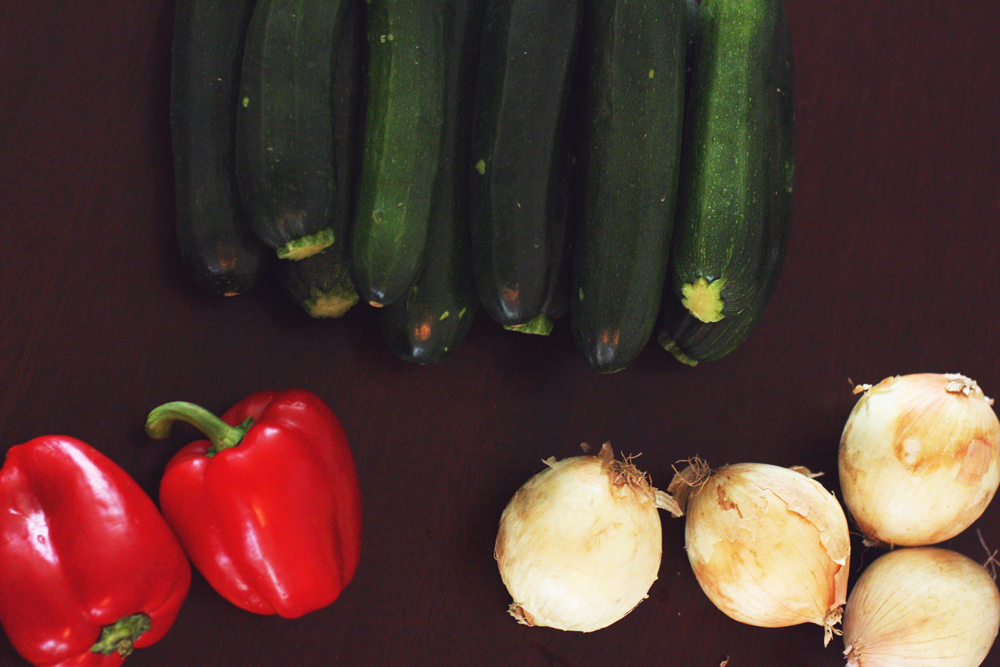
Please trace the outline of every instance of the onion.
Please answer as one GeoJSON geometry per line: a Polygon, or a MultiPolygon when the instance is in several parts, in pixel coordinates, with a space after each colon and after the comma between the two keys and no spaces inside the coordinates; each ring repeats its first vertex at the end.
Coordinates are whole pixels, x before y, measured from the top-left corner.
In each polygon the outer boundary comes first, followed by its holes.
{"type": "Polygon", "coordinates": [[[829,643],[845,602],[849,572],[850,540],[846,515],[834,496],[803,469],[790,469],[766,464],[746,463],[725,466],[713,471],[697,459],[690,466],[676,475],[668,490],[686,513],[685,536],[688,557],[700,586],[717,608],[736,621],[760,627],[783,627],[810,622],[825,627],[825,643],[829,643]]]}
{"type": "Polygon", "coordinates": [[[980,517],[1000,485],[1000,424],[989,400],[973,380],[958,374],[915,374],[888,378],[874,386],[862,385],[854,391],[864,393],[851,412],[840,441],[839,472],[844,503],[869,544],[888,546],[917,546],[935,544],[955,536],[980,517]]]}
{"type": "Polygon", "coordinates": [[[914,547],[895,550],[879,557],[864,570],[853,588],[844,613],[843,629],[848,667],[977,667],[988,654],[1000,627],[1000,594],[994,581],[985,568],[962,554],[936,547],[914,547]]]}
{"type": "Polygon", "coordinates": [[[625,616],[646,597],[657,576],[662,554],[662,528],[656,507],[670,507],[671,498],[651,486],[647,477],[628,461],[616,461],[609,443],[604,445],[599,454],[545,461],[548,467],[527,481],[513,496],[502,514],[494,552],[504,584],[513,599],[508,611],[522,624],[586,632],[604,628],[625,616]]]}

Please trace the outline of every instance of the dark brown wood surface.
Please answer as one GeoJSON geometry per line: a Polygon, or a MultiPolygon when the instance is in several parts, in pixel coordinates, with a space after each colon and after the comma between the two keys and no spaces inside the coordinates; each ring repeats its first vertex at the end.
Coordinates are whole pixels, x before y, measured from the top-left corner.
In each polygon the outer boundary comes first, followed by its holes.
{"type": "MultiPolygon", "coordinates": [[[[455,358],[426,368],[397,360],[382,340],[371,308],[358,306],[340,321],[313,321],[269,282],[243,296],[224,300],[200,293],[181,267],[175,243],[168,105],[172,1],[0,2],[0,444],[4,449],[42,434],[76,435],[112,457],[154,497],[167,458],[197,434],[185,426],[164,443],[148,440],[141,428],[148,410],[168,400],[190,400],[220,412],[256,389],[304,387],[323,396],[343,421],[356,455],[364,501],[364,555],[355,579],[332,606],[294,621],[251,615],[228,604],[197,574],[177,623],[163,641],[128,658],[131,666],[257,667],[478,665],[547,667],[639,665],[821,667],[843,665],[841,639],[824,648],[818,626],[766,629],[739,625],[716,610],[699,589],[685,557],[682,522],[664,516],[663,563],[648,599],[621,622],[591,635],[523,627],[505,613],[509,601],[492,555],[499,514],[514,491],[551,457],[576,455],[582,442],[611,445],[638,458],[656,485],[667,485],[675,462],[698,454],[716,465],[746,461],[805,466],[828,473],[820,480],[836,491],[836,450],[853,398],[850,385],[910,372],[962,372],[978,380],[988,395],[1000,394],[1000,273],[997,269],[1000,214],[1000,6],[993,0],[967,2],[787,0],[795,57],[798,163],[792,235],[783,277],[762,325],[733,355],[715,363],[686,368],[652,343],[629,369],[606,377],[588,369],[562,320],[548,339],[507,332],[481,314],[455,358]]],[[[985,561],[977,529],[992,548],[1000,548],[999,500],[971,529],[944,545],[985,561]]],[[[851,579],[878,554],[855,543],[851,579]]],[[[0,639],[0,665],[23,665],[4,638],[0,639]]],[[[1000,665],[997,646],[984,664],[1000,665]]]]}

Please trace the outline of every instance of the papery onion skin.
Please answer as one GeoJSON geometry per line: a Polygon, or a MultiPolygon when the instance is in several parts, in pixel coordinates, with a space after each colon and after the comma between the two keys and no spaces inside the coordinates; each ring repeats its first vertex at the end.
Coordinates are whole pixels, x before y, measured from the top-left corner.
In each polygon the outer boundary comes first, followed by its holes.
{"type": "Polygon", "coordinates": [[[843,629],[847,667],[976,667],[985,661],[1000,627],[1000,594],[992,577],[985,568],[966,556],[950,550],[930,546],[897,549],[879,557],[864,570],[852,590],[844,612],[843,629]]]}
{"type": "Polygon", "coordinates": [[[614,460],[609,446],[605,445],[600,455],[546,461],[549,467],[528,480],[514,495],[502,514],[494,552],[503,581],[514,601],[509,610],[522,624],[585,632],[599,630],[621,619],[646,597],[658,574],[662,552],[662,528],[657,508],[657,492],[634,466],[614,460]]]}
{"type": "MultiPolygon", "coordinates": [[[[720,467],[692,488],[681,504],[686,513],[685,536],[688,557],[699,584],[715,606],[736,621],[760,627],[785,627],[809,622],[824,626],[828,643],[846,600],[850,555],[850,539],[846,515],[836,498],[818,482],[800,471],[767,464],[745,463],[720,467]]],[[[679,491],[677,477],[668,491],[679,491]]]]}
{"type": "Polygon", "coordinates": [[[839,455],[839,476],[845,506],[869,543],[884,546],[921,546],[939,543],[957,535],[971,525],[988,506],[1000,483],[1000,422],[978,384],[959,374],[915,374],[891,377],[874,386],[863,388],[864,394],[855,405],[842,433],[839,455]]]}

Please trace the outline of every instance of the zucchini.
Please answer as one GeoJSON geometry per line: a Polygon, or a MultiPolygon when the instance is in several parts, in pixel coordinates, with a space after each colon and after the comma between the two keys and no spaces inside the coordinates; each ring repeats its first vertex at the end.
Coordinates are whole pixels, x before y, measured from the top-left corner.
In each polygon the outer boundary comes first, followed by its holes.
{"type": "Polygon", "coordinates": [[[258,0],[247,36],[240,85],[240,102],[237,112],[237,150],[236,169],[243,201],[254,232],[283,259],[298,260],[318,252],[336,240],[331,225],[338,190],[336,181],[332,113],[332,92],[336,49],[348,0],[258,0]]]}
{"type": "Polygon", "coordinates": [[[337,50],[333,81],[333,112],[334,152],[338,190],[333,202],[334,210],[330,223],[334,233],[334,242],[318,253],[298,261],[283,261],[278,263],[277,276],[286,293],[310,315],[319,318],[333,318],[342,316],[359,300],[351,278],[348,245],[350,223],[353,217],[359,146],[361,71],[363,56],[363,29],[361,7],[357,2],[348,2],[337,50]]]}
{"type": "Polygon", "coordinates": [[[244,215],[234,171],[235,131],[239,76],[245,38],[253,8],[254,0],[178,0],[175,8],[170,89],[170,120],[174,169],[176,231],[181,258],[188,272],[199,286],[213,294],[229,296],[244,292],[254,286],[267,271],[269,252],[253,234],[244,215]]]}
{"type": "Polygon", "coordinates": [[[423,364],[439,363],[453,355],[469,331],[479,303],[472,273],[469,240],[467,172],[472,103],[483,14],[481,0],[445,0],[444,36],[446,71],[445,104],[445,122],[440,164],[429,221],[426,261],[420,276],[403,297],[379,310],[378,319],[383,337],[392,351],[402,359],[423,364]]]}
{"type": "Polygon", "coordinates": [[[577,167],[574,149],[571,142],[562,148],[560,159],[563,165],[560,172],[554,177],[552,195],[553,209],[548,230],[550,242],[548,259],[549,275],[540,310],[536,316],[522,324],[504,325],[505,330],[546,336],[551,333],[556,321],[570,311],[570,292],[573,280],[572,269],[572,229],[575,211],[573,198],[575,175],[577,167]]]}
{"type": "MultiPolygon", "coordinates": [[[[572,239],[575,210],[573,194],[577,167],[575,149],[571,140],[559,149],[562,167],[554,177],[551,194],[553,207],[549,222],[549,253],[548,257],[549,275],[540,310],[536,316],[522,324],[504,325],[505,329],[528,334],[549,335],[554,327],[556,321],[570,311],[570,292],[572,285],[572,239]]],[[[574,97],[571,89],[570,98],[574,97]]]]}
{"type": "Polygon", "coordinates": [[[566,135],[566,110],[575,62],[580,23],[579,0],[490,0],[487,7],[473,115],[470,195],[472,254],[477,290],[485,311],[495,320],[508,327],[536,328],[538,317],[552,319],[565,301],[558,287],[560,273],[568,267],[569,250],[568,205],[569,193],[568,168],[572,156],[566,135]]]}
{"type": "Polygon", "coordinates": [[[280,285],[291,300],[301,306],[313,318],[337,318],[343,316],[358,300],[358,295],[352,288],[348,265],[334,247],[327,247],[319,252],[299,261],[280,261],[277,268],[277,275],[280,285]]]}
{"type": "Polygon", "coordinates": [[[794,184],[794,104],[791,43],[786,17],[780,0],[706,0],[700,6],[696,62],[688,104],[688,127],[682,159],[682,179],[672,255],[672,289],[665,297],[661,312],[660,345],[688,364],[717,360],[734,350],[757,325],[776,286],[784,260],[794,184]]]}
{"type": "Polygon", "coordinates": [[[694,64],[697,55],[699,15],[700,8],[698,0],[686,0],[687,13],[686,20],[686,35],[685,70],[685,100],[691,87],[694,64]]]}
{"type": "Polygon", "coordinates": [[[350,248],[354,281],[361,298],[378,307],[402,297],[417,278],[424,263],[429,218],[435,182],[438,172],[444,120],[444,89],[445,73],[442,0],[371,0],[366,4],[368,53],[367,93],[359,195],[350,248]]]}
{"type": "Polygon", "coordinates": [[[571,325],[575,341],[590,366],[601,373],[625,369],[645,348],[656,327],[669,256],[676,199],[683,116],[687,9],[685,0],[635,3],[629,0],[593,0],[587,4],[580,59],[587,72],[582,97],[581,210],[574,238],[574,283],[572,291],[571,325]]]}

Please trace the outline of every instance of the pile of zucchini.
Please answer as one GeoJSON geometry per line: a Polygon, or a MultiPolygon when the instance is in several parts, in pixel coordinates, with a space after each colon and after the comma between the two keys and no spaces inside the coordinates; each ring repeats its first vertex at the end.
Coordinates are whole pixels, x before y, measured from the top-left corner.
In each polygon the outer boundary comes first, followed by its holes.
{"type": "Polygon", "coordinates": [[[450,357],[463,341],[479,308],[508,330],[545,334],[566,314],[577,347],[594,370],[610,373],[627,367],[656,335],[659,344],[684,363],[715,360],[734,350],[759,321],[774,290],[784,256],[794,174],[793,98],[789,33],[781,0],[419,0],[177,0],[171,105],[179,247],[185,264],[199,285],[216,294],[237,295],[272,273],[295,301],[314,317],[340,317],[359,300],[377,307],[379,326],[391,350],[402,358],[427,365],[450,357]]]}

